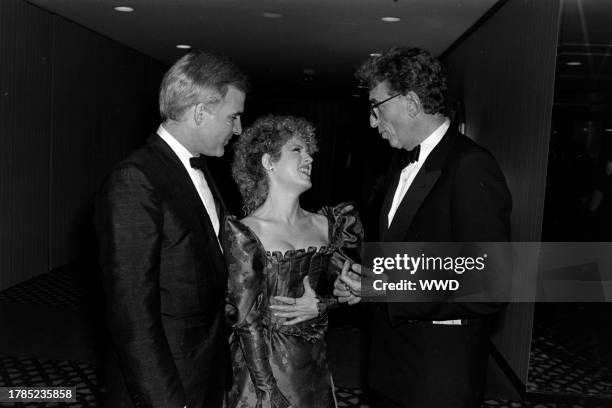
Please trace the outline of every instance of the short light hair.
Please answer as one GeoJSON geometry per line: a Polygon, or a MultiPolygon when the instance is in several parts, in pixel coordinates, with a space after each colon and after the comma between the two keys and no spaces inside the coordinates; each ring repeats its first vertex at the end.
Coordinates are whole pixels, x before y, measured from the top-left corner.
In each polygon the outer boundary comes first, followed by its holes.
{"type": "Polygon", "coordinates": [[[383,82],[387,82],[390,92],[405,95],[412,90],[420,99],[424,112],[428,114],[442,113],[445,109],[447,88],[447,82],[445,73],[442,64],[428,52],[423,49],[397,46],[383,51],[381,55],[371,57],[362,64],[356,73],[357,79],[371,90],[383,82]]]}
{"type": "Polygon", "coordinates": [[[162,119],[180,120],[188,108],[198,103],[204,103],[209,106],[215,106],[224,98],[230,85],[246,93],[248,89],[248,81],[246,76],[236,65],[226,58],[201,51],[192,51],[182,57],[167,71],[162,80],[159,93],[159,108],[162,119]]]}
{"type": "Polygon", "coordinates": [[[232,174],[242,196],[245,215],[248,215],[264,203],[269,191],[268,176],[264,170],[261,159],[265,153],[270,155],[273,163],[280,159],[282,147],[293,137],[303,141],[309,154],[314,154],[317,150],[314,127],[305,119],[291,116],[267,115],[256,120],[239,138],[234,147],[235,151],[232,166],[232,174]]]}

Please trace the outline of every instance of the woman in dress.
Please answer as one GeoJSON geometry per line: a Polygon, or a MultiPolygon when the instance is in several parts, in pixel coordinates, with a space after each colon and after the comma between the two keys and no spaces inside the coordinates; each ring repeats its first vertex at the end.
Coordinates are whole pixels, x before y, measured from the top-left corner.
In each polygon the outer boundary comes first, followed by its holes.
{"type": "Polygon", "coordinates": [[[267,407],[320,408],[335,407],[334,392],[328,365],[324,336],[327,328],[327,313],[337,302],[330,294],[335,279],[347,261],[357,261],[363,232],[356,210],[349,204],[323,208],[316,214],[300,208],[299,196],[311,187],[312,154],[316,151],[313,127],[304,119],[285,116],[267,116],[257,120],[239,139],[236,146],[232,172],[243,198],[247,217],[240,221],[230,217],[225,223],[224,244],[229,273],[228,294],[228,314],[233,333],[230,342],[234,375],[233,387],[228,395],[227,407],[267,407]]]}

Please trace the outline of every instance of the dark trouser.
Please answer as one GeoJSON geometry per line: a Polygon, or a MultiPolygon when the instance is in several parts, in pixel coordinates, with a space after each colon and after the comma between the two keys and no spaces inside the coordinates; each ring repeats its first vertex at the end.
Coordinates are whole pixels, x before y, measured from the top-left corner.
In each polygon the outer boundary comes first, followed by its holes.
{"type": "Polygon", "coordinates": [[[383,314],[374,320],[368,380],[370,388],[385,395],[375,407],[434,408],[480,408],[485,384],[488,354],[488,333],[485,322],[473,319],[463,325],[447,325],[424,322],[408,323],[392,326],[383,314]]]}

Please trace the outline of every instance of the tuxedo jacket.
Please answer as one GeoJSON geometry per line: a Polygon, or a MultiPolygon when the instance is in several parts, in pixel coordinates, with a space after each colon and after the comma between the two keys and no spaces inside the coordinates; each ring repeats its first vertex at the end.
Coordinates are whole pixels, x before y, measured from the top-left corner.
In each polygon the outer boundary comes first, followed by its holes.
{"type": "MultiPolygon", "coordinates": [[[[220,407],[225,386],[228,355],[224,314],[224,300],[227,283],[227,269],[211,221],[187,171],[171,148],[155,133],[148,139],[147,143],[115,167],[106,179],[97,196],[95,218],[100,248],[100,262],[103,273],[108,327],[133,404],[138,407],[220,407]]],[[[204,172],[218,207],[219,219],[223,219],[223,202],[209,174],[204,172]]]]}
{"type": "MultiPolygon", "coordinates": [[[[419,408],[480,407],[488,352],[487,317],[499,311],[503,303],[466,303],[440,302],[379,303],[375,305],[369,381],[372,388],[400,406],[419,408]],[[433,324],[433,321],[463,319],[463,325],[433,324]]],[[[494,157],[486,150],[463,135],[452,125],[424,162],[401,202],[389,227],[387,218],[402,169],[397,158],[391,162],[388,186],[380,217],[380,241],[385,242],[501,242],[510,240],[511,196],[502,173],[494,157]]],[[[507,259],[508,254],[499,254],[498,259],[507,259]]]]}

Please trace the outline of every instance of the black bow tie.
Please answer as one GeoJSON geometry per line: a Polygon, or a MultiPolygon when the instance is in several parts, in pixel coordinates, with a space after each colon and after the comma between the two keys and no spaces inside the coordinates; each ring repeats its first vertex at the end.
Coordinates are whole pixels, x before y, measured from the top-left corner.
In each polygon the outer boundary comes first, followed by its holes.
{"type": "Polygon", "coordinates": [[[189,160],[191,168],[202,170],[206,168],[206,160],[205,156],[201,155],[198,155],[200,156],[190,158],[189,160]]]}
{"type": "Polygon", "coordinates": [[[420,144],[413,149],[409,151],[403,150],[401,158],[402,160],[403,167],[416,162],[419,160],[420,150],[420,144]]]}

